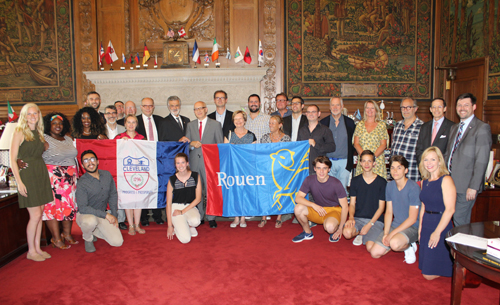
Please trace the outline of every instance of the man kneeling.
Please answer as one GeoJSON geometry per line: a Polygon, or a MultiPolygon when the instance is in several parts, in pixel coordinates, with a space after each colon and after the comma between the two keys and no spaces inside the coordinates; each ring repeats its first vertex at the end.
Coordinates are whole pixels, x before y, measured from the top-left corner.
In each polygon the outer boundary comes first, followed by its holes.
{"type": "Polygon", "coordinates": [[[86,172],[78,181],[76,192],[76,199],[79,211],[77,214],[76,221],[81,228],[85,242],[85,250],[90,253],[96,251],[93,242],[97,240],[97,237],[106,240],[111,246],[120,247],[123,243],[123,236],[118,228],[117,211],[117,202],[118,198],[115,184],[110,172],[103,170],[98,170],[99,161],[95,153],[91,150],[86,150],[81,155],[81,162],[86,172]],[[111,213],[106,213],[106,208],[109,203],[111,213]]]}
{"type": "Polygon", "coordinates": [[[359,160],[363,171],[362,175],[358,175],[352,179],[350,189],[349,219],[344,227],[343,234],[346,239],[350,239],[356,237],[352,243],[357,246],[362,244],[366,245],[367,252],[370,251],[379,235],[384,230],[383,218],[382,214],[385,208],[385,204],[386,180],[372,171],[375,166],[375,155],[371,150],[366,150],[361,153],[359,160]]]}
{"type": "Polygon", "coordinates": [[[293,242],[300,242],[304,240],[309,240],[314,237],[309,225],[309,220],[318,224],[323,224],[324,229],[330,234],[329,241],[334,242],[339,241],[342,234],[342,229],[346,221],[348,212],[348,206],[346,192],[341,182],[337,179],[328,175],[332,164],[330,160],[325,156],[319,156],[313,161],[313,165],[316,175],[308,176],[304,181],[296,197],[296,206],[294,210],[295,215],[302,227],[304,231],[292,239],[293,242]],[[315,202],[308,201],[305,197],[310,192],[315,202]]]}
{"type": "Polygon", "coordinates": [[[391,175],[394,180],[388,183],[386,189],[386,210],[384,220],[384,231],[380,234],[370,252],[373,258],[379,258],[392,250],[397,252],[401,251],[405,251],[405,262],[412,265],[416,260],[415,252],[417,249],[416,242],[418,239],[418,220],[419,210],[421,203],[419,198],[420,188],[417,183],[405,177],[408,172],[408,162],[403,156],[397,155],[391,157],[390,162],[390,171],[391,175]]]}

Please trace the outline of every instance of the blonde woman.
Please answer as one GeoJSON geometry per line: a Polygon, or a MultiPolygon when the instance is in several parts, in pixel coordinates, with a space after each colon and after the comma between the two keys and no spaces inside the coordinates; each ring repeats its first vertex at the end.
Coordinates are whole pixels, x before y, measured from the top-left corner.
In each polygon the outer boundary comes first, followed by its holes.
{"type": "Polygon", "coordinates": [[[37,105],[32,103],[28,103],[21,109],[18,125],[13,136],[11,146],[10,153],[11,167],[18,186],[19,202],[20,208],[27,208],[30,216],[30,219],[27,226],[27,234],[28,250],[27,259],[39,262],[52,257],[46,252],[41,250],[40,245],[40,241],[42,226],[42,216],[45,204],[53,201],[54,199],[47,168],[42,157],[45,143],[44,134],[44,126],[40,111],[37,105]],[[22,159],[26,164],[24,168],[20,170],[17,163],[17,159],[22,159]]]}
{"type": "Polygon", "coordinates": [[[453,270],[453,263],[450,252],[446,246],[445,241],[446,233],[453,228],[451,220],[455,211],[456,197],[456,187],[448,171],[440,149],[437,147],[433,146],[428,148],[423,152],[419,168],[422,179],[422,189],[420,193],[421,206],[419,224],[419,241],[420,245],[419,254],[419,266],[425,279],[432,280],[438,277],[443,276],[451,277],[453,270]]]}
{"type": "MultiPolygon", "coordinates": [[[[384,154],[389,138],[387,131],[386,124],[382,121],[380,121],[380,109],[375,101],[366,101],[364,107],[364,111],[363,120],[359,122],[356,126],[353,138],[353,144],[359,157],[364,150],[369,150],[375,153],[376,165],[373,172],[386,180],[387,172],[384,154]]],[[[360,160],[358,160],[355,175],[356,176],[363,173],[360,160]]]]}

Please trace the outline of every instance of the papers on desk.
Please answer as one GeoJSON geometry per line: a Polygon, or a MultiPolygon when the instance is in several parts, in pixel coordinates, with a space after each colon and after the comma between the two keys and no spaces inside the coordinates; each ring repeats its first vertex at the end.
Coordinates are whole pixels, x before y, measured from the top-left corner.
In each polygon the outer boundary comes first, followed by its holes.
{"type": "Polygon", "coordinates": [[[6,188],[4,189],[0,189],[0,194],[5,193],[17,193],[17,189],[10,189],[6,188]]]}
{"type": "Polygon", "coordinates": [[[458,233],[454,235],[445,239],[447,241],[473,247],[484,250],[488,249],[487,248],[487,239],[485,238],[480,237],[461,233],[458,233]]]}

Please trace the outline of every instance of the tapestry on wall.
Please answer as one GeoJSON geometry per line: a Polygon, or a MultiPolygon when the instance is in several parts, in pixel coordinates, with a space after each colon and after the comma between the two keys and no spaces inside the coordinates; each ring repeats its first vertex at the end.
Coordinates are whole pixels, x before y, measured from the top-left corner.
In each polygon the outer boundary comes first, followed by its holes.
{"type": "Polygon", "coordinates": [[[286,46],[287,50],[286,67],[286,89],[289,95],[299,95],[306,98],[315,98],[346,95],[346,85],[351,85],[355,90],[349,92],[360,95],[370,95],[376,98],[396,98],[409,96],[421,99],[430,98],[431,91],[431,55],[432,35],[431,31],[432,11],[431,0],[385,0],[381,1],[345,0],[286,0],[286,46]]]}
{"type": "Polygon", "coordinates": [[[4,103],[8,100],[12,103],[40,102],[55,103],[74,102],[75,96],[72,32],[71,1],[65,0],[40,0],[36,1],[22,0],[7,1],[0,1],[0,102],[4,103]]]}

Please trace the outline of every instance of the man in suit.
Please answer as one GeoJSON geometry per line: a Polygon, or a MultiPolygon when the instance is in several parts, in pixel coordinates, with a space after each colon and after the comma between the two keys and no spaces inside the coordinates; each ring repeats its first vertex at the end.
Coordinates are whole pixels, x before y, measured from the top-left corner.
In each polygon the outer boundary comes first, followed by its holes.
{"type": "MultiPolygon", "coordinates": [[[[153,115],[154,109],[154,99],[147,97],[142,99],[141,104],[141,108],[142,114],[137,116],[138,124],[136,129],[137,133],[138,133],[145,137],[146,140],[151,141],[158,141],[158,126],[162,123],[163,119],[162,117],[157,115],[153,115]]],[[[164,224],[162,217],[162,209],[152,209],[153,218],[156,223],[160,225],[164,224]]],[[[141,224],[144,226],[149,226],[149,222],[148,209],[143,209],[141,215],[141,224]]]]}
{"type": "MultiPolygon", "coordinates": [[[[223,143],[223,135],[220,123],[207,117],[207,107],[205,103],[201,101],[194,103],[194,112],[197,119],[188,123],[187,128],[186,136],[190,141],[190,152],[189,161],[191,169],[199,173],[201,178],[202,186],[203,200],[198,206],[201,218],[203,221],[205,215],[206,193],[206,174],[201,145],[204,144],[212,144],[223,143]]],[[[217,227],[215,216],[207,215],[207,219],[212,229],[217,227]]]]}
{"type": "Polygon", "coordinates": [[[453,217],[454,225],[458,226],[470,223],[472,208],[478,195],[484,188],[485,171],[489,160],[489,156],[492,143],[491,130],[490,126],[473,115],[476,108],[476,97],[470,93],[464,93],[457,98],[456,107],[457,113],[460,118],[460,123],[452,126],[446,152],[444,159],[453,179],[455,183],[457,194],[455,212],[453,217]]]}
{"type": "Polygon", "coordinates": [[[104,114],[105,113],[100,112],[99,109],[101,104],[101,100],[100,95],[99,93],[95,91],[92,91],[87,94],[86,102],[85,100],[84,105],[84,106],[88,106],[94,108],[101,116],[105,123],[106,120],[104,114]]]}
{"type": "Polygon", "coordinates": [[[117,119],[123,119],[125,116],[125,107],[123,102],[121,101],[115,101],[114,104],[115,108],[116,106],[117,114],[117,119]]]}
{"type": "Polygon", "coordinates": [[[278,115],[283,118],[287,117],[292,115],[292,111],[287,107],[288,105],[288,99],[287,95],[283,92],[276,94],[275,100],[276,102],[277,111],[271,113],[271,116],[276,115],[278,115]]]}
{"type": "Polygon", "coordinates": [[[422,154],[427,147],[435,146],[439,148],[443,155],[445,154],[451,128],[454,124],[453,122],[444,117],[446,110],[446,103],[442,98],[437,98],[432,101],[430,110],[433,116],[433,120],[427,122],[422,125],[417,142],[416,153],[418,163],[420,163],[422,154]]]}
{"type": "Polygon", "coordinates": [[[214,93],[214,102],[216,106],[216,111],[208,115],[208,117],[221,123],[223,131],[223,137],[228,138],[229,131],[234,130],[235,126],[232,119],[233,112],[226,109],[227,99],[227,94],[224,90],[219,90],[214,93]]]}
{"type": "Polygon", "coordinates": [[[354,149],[352,140],[355,127],[354,121],[348,117],[342,114],[343,106],[343,98],[335,97],[330,98],[330,107],[331,115],[326,117],[319,122],[328,127],[332,132],[336,146],[335,151],[326,154],[332,163],[329,175],[339,179],[345,190],[349,181],[352,168],[353,168],[353,153],[354,149]]]}
{"type": "MultiPolygon", "coordinates": [[[[131,114],[134,115],[136,115],[137,109],[136,104],[132,101],[128,101],[125,103],[124,116],[131,114]]],[[[124,118],[117,120],[117,124],[123,126],[124,126],[124,118]]]]}
{"type": "Polygon", "coordinates": [[[170,114],[164,118],[158,129],[159,141],[172,141],[189,142],[189,139],[185,136],[186,132],[187,125],[190,121],[190,119],[184,116],[180,115],[181,105],[181,99],[177,96],[171,96],[167,98],[167,103],[170,113],[170,114]]]}
{"type": "Polygon", "coordinates": [[[302,112],[304,107],[304,100],[299,96],[294,96],[291,101],[292,115],[283,118],[283,129],[284,133],[291,137],[292,142],[297,140],[298,130],[308,123],[307,118],[302,112]]]}

